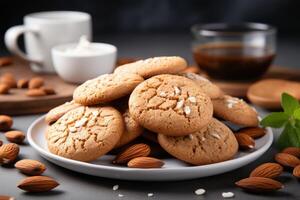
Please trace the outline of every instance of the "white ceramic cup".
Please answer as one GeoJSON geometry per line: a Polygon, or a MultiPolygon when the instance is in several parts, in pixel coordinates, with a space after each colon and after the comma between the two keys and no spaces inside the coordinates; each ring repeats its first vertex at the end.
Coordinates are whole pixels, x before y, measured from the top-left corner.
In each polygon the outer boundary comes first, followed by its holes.
{"type": "Polygon", "coordinates": [[[96,77],[100,75],[110,73],[114,71],[116,61],[117,53],[117,48],[113,45],[105,43],[90,43],[96,51],[91,54],[70,54],[66,53],[66,50],[75,48],[79,44],[77,43],[72,44],[65,44],[56,46],[52,48],[52,57],[55,68],[59,76],[63,79],[68,82],[77,83],[81,83],[88,80],[96,77]]]}
{"type": "Polygon", "coordinates": [[[91,16],[86,13],[74,11],[51,11],[47,12],[42,12],[30,14],[24,17],[24,25],[20,25],[12,27],[5,32],[5,43],[8,49],[13,53],[30,62],[32,70],[36,72],[54,73],[55,72],[51,57],[51,48],[60,44],[77,42],[82,35],[85,35],[90,41],[92,32],[91,23],[91,16]],[[24,33],[25,38],[25,49],[27,54],[20,49],[17,43],[18,37],[24,33]]]}

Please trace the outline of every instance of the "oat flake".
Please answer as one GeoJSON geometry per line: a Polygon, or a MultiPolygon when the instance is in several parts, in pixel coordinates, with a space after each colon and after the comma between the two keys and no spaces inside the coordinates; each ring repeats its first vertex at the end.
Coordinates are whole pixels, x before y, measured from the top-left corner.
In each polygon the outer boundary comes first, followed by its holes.
{"type": "Polygon", "coordinates": [[[184,104],[184,100],[182,99],[178,101],[176,107],[178,109],[182,108],[184,104]]]}
{"type": "Polygon", "coordinates": [[[196,103],[196,97],[191,96],[187,98],[189,99],[188,100],[192,103],[196,103]]]}
{"type": "Polygon", "coordinates": [[[201,188],[196,190],[193,192],[197,195],[201,195],[205,194],[206,190],[205,192],[205,189],[201,188]]]}
{"type": "Polygon", "coordinates": [[[181,92],[181,90],[176,86],[174,86],[175,94],[179,95],[181,92]]]}
{"type": "Polygon", "coordinates": [[[185,106],[184,109],[185,114],[188,115],[191,113],[191,110],[189,106],[185,106]]]}

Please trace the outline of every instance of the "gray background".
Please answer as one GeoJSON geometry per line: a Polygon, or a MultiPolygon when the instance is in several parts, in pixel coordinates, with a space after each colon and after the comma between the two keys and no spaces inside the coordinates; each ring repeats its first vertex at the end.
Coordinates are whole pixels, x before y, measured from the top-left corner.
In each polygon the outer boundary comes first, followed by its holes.
{"type": "MultiPolygon", "coordinates": [[[[52,192],[37,194],[32,194],[24,193],[16,187],[17,183],[26,176],[21,174],[15,168],[0,168],[0,194],[5,195],[10,195],[22,200],[43,199],[96,199],[106,200],[113,199],[191,199],[222,199],[221,192],[231,191],[235,193],[235,199],[241,199],[245,200],[249,199],[300,199],[299,182],[289,174],[285,173],[280,179],[284,184],[285,188],[279,192],[272,194],[261,194],[261,195],[246,193],[235,187],[234,182],[249,175],[249,172],[259,164],[264,162],[271,161],[276,151],[273,147],[265,154],[261,158],[245,167],[221,175],[198,179],[185,181],[169,182],[141,182],[114,180],[90,176],[70,171],[57,166],[47,161],[41,157],[27,144],[21,146],[21,158],[28,158],[40,160],[46,164],[48,168],[44,174],[56,178],[61,185],[52,192]],[[205,188],[208,192],[203,196],[195,196],[193,191],[199,188],[205,188]],[[120,185],[119,191],[112,191],[112,186],[116,184],[120,185]],[[152,198],[147,198],[147,193],[155,193],[152,198]],[[123,194],[124,198],[118,198],[119,193],[123,194]]],[[[191,37],[187,34],[167,34],[163,35],[159,34],[149,35],[124,35],[119,36],[104,36],[96,39],[96,41],[103,41],[112,43],[118,46],[120,56],[146,57],[160,55],[179,55],[187,58],[192,62],[190,48],[191,37]]],[[[279,38],[279,52],[275,63],[287,66],[297,67],[298,65],[300,40],[296,38],[279,38]]],[[[39,115],[22,116],[14,117],[14,128],[26,132],[29,126],[39,115]]],[[[266,111],[259,109],[261,115],[265,115],[266,111]]],[[[0,134],[0,138],[5,141],[3,134],[0,134]]]]}

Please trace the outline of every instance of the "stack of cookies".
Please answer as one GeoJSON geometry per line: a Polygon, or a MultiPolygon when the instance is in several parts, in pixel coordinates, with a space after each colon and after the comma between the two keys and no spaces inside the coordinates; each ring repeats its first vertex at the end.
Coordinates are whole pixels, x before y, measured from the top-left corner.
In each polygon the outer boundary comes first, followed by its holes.
{"type": "Polygon", "coordinates": [[[155,139],[164,150],[174,157],[178,159],[194,165],[201,165],[219,162],[233,158],[238,150],[238,144],[233,132],[223,123],[218,118],[245,127],[258,127],[257,113],[245,102],[236,98],[224,95],[220,89],[205,78],[195,73],[186,72],[187,63],[182,57],[173,57],[157,57],[126,64],[119,67],[111,74],[106,74],[87,81],[75,89],[73,96],[73,100],[51,110],[46,116],[46,121],[49,125],[46,132],[46,136],[49,150],[54,154],[75,160],[86,161],[93,161],[115,149],[132,142],[142,135],[155,133],[155,139]]]}

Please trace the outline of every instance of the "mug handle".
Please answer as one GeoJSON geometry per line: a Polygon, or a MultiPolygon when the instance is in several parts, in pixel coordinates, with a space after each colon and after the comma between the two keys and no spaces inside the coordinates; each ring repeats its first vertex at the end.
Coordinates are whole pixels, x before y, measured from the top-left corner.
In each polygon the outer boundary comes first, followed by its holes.
{"type": "Polygon", "coordinates": [[[14,26],[10,28],[6,31],[4,40],[7,47],[11,52],[24,59],[32,63],[41,64],[42,62],[42,60],[40,59],[31,57],[22,51],[19,47],[17,42],[19,37],[20,36],[26,32],[28,32],[34,34],[37,38],[38,34],[38,31],[31,28],[28,28],[23,25],[17,25],[19,26],[14,26]]]}

